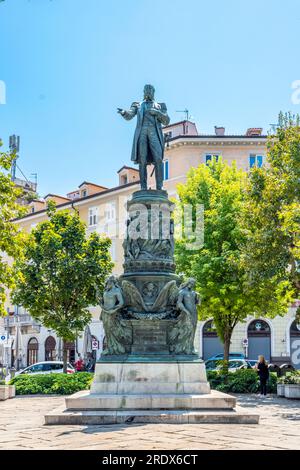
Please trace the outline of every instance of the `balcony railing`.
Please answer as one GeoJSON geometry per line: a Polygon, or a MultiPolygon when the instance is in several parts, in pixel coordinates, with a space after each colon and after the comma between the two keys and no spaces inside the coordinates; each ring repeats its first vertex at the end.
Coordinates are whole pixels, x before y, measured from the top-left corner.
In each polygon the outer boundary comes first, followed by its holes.
{"type": "Polygon", "coordinates": [[[9,326],[13,326],[17,324],[18,322],[22,325],[26,325],[24,324],[31,325],[35,323],[35,322],[32,317],[28,314],[18,314],[20,315],[15,315],[8,317],[9,321],[9,326]]]}

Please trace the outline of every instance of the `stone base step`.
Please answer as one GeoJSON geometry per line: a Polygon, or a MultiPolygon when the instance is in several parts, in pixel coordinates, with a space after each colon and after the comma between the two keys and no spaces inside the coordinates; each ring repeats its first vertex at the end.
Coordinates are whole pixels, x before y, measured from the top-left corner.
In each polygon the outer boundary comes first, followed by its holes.
{"type": "Polygon", "coordinates": [[[236,405],[236,398],[218,391],[213,391],[209,394],[125,394],[115,395],[117,394],[92,394],[88,391],[82,391],[66,398],[66,409],[69,410],[123,410],[131,409],[138,410],[155,410],[199,409],[203,410],[208,409],[233,409],[236,405]]]}
{"type": "Polygon", "coordinates": [[[50,425],[100,425],[150,423],[179,424],[202,424],[206,423],[225,424],[258,424],[259,420],[259,415],[252,413],[246,412],[242,409],[230,410],[217,410],[213,409],[201,410],[126,410],[119,411],[97,410],[66,410],[62,407],[45,416],[45,424],[50,425]]]}

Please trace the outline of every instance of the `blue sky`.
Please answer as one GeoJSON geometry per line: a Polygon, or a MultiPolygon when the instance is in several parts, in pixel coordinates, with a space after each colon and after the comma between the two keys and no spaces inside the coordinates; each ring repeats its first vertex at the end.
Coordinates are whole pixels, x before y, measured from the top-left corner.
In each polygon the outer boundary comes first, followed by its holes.
{"type": "Polygon", "coordinates": [[[21,156],[19,164],[27,176],[38,172],[39,192],[41,196],[50,192],[64,194],[74,189],[84,180],[92,181],[108,186],[117,185],[116,171],[124,164],[130,164],[130,153],[135,121],[125,122],[116,112],[116,107],[127,107],[133,101],[141,98],[144,83],[154,83],[157,99],[166,101],[172,121],[179,120],[184,116],[175,112],[187,107],[197,123],[200,132],[213,132],[213,125],[224,125],[229,133],[244,132],[247,127],[261,126],[266,130],[276,121],[279,110],[300,112],[300,105],[291,103],[292,82],[300,79],[299,58],[300,0],[253,0],[249,2],[238,0],[188,1],[174,0],[6,0],[0,3],[0,80],[6,84],[6,104],[0,104],[0,136],[7,148],[9,135],[15,133],[21,136],[21,156]]]}

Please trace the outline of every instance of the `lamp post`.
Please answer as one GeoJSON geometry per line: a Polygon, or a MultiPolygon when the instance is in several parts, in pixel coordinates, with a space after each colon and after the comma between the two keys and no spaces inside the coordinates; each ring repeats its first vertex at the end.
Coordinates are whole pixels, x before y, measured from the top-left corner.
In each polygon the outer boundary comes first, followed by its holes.
{"type": "Polygon", "coordinates": [[[10,365],[9,365],[11,354],[11,347],[10,350],[10,354],[9,351],[9,308],[7,308],[7,315],[5,318],[5,322],[6,340],[6,348],[4,345],[5,355],[5,359],[6,375],[8,375],[8,373],[10,370],[10,365]]]}

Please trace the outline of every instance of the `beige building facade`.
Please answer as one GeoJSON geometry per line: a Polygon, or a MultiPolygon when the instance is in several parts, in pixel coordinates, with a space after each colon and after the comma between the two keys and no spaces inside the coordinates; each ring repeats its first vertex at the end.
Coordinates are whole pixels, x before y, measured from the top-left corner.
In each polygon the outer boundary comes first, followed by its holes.
{"type": "MultiPolygon", "coordinates": [[[[215,127],[214,134],[206,135],[198,133],[196,125],[188,120],[164,127],[166,143],[164,161],[164,188],[168,191],[169,197],[177,197],[177,184],[185,182],[187,173],[191,167],[207,164],[212,158],[222,158],[230,164],[235,161],[238,167],[248,171],[254,165],[262,165],[266,163],[266,152],[267,136],[262,134],[262,129],[256,128],[248,129],[244,135],[226,135],[224,127],[215,127]]],[[[123,253],[122,243],[125,231],[126,211],[126,202],[139,187],[137,167],[123,166],[118,172],[118,185],[112,189],[101,186],[101,181],[91,183],[85,181],[64,196],[48,194],[43,200],[32,201],[27,215],[18,221],[21,228],[28,232],[47,217],[45,210],[47,201],[52,200],[56,202],[58,209],[78,210],[81,218],[87,225],[87,235],[95,231],[109,236],[112,241],[111,254],[114,265],[114,274],[122,273],[123,253]]],[[[260,319],[248,318],[246,323],[237,325],[234,331],[231,348],[232,352],[244,353],[251,359],[256,359],[257,353],[264,353],[269,360],[279,363],[292,362],[296,367],[300,367],[300,328],[295,322],[296,305],[293,305],[285,317],[270,319],[260,319]]],[[[8,301],[7,308],[10,315],[0,322],[0,336],[5,337],[8,349],[13,352],[13,344],[16,320],[20,321],[23,331],[24,367],[32,362],[61,357],[61,344],[54,332],[36,324],[21,307],[11,305],[8,301]]],[[[209,322],[199,322],[195,342],[196,348],[204,359],[222,351],[222,345],[213,330],[213,325],[209,322]]],[[[93,319],[90,328],[95,340],[95,358],[99,357],[102,350],[104,337],[99,308],[91,308],[93,319]]],[[[76,343],[70,345],[70,359],[74,360],[82,350],[82,338],[79,337],[76,343]]],[[[150,186],[154,188],[154,179],[150,176],[150,186]]]]}

